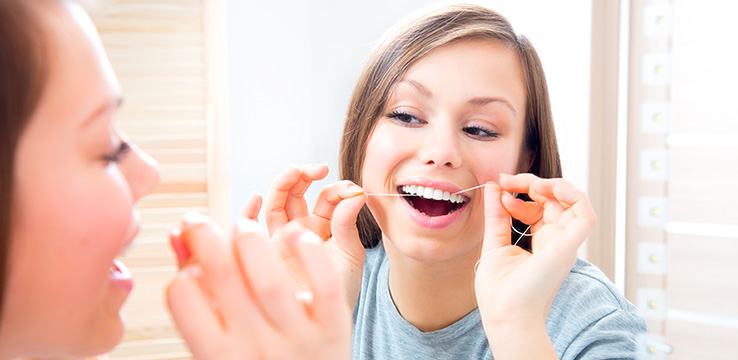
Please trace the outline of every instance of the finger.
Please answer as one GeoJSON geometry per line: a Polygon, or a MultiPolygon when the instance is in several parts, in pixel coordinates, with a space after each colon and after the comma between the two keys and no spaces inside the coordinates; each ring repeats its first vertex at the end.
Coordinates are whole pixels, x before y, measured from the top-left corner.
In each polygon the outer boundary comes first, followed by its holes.
{"type": "Polygon", "coordinates": [[[363,194],[363,189],[350,181],[344,180],[329,185],[323,188],[319,194],[318,198],[312,212],[319,217],[329,220],[332,218],[335,207],[344,199],[356,196],[363,194]]]}
{"type": "Polygon", "coordinates": [[[527,173],[523,173],[514,175],[504,174],[501,173],[500,176],[499,186],[502,190],[513,193],[529,193],[531,185],[540,179],[540,178],[533,174],[527,173]]]}
{"type": "Polygon", "coordinates": [[[360,239],[357,227],[357,218],[359,213],[366,201],[366,196],[355,196],[342,201],[336,206],[331,225],[331,230],[333,234],[332,242],[335,244],[347,260],[359,268],[363,267],[365,255],[365,251],[360,239]]]}
{"type": "Polygon", "coordinates": [[[526,224],[534,224],[540,220],[541,220],[543,212],[543,207],[538,203],[530,201],[526,201],[517,198],[506,192],[502,194],[502,203],[505,208],[513,218],[517,219],[526,224]]]}
{"type": "Polygon", "coordinates": [[[498,185],[489,181],[484,188],[484,214],[485,220],[484,237],[482,249],[482,254],[485,254],[494,249],[511,244],[510,223],[510,215],[508,214],[501,201],[502,191],[498,185]]]}
{"type": "Polygon", "coordinates": [[[183,223],[181,239],[191,253],[188,264],[198,264],[202,270],[200,285],[213,299],[219,303],[221,312],[224,316],[225,321],[235,329],[248,333],[248,324],[249,320],[258,316],[254,308],[253,301],[250,297],[244,284],[230,243],[221,229],[211,220],[202,215],[193,212],[185,215],[183,223]]]}
{"type": "Polygon", "coordinates": [[[544,208],[543,219],[545,223],[551,223],[558,222],[562,225],[566,224],[561,222],[562,220],[562,216],[566,209],[562,203],[556,198],[553,192],[553,188],[558,185],[564,186],[573,187],[568,181],[556,178],[558,179],[541,179],[534,183],[529,194],[529,196],[537,202],[542,204],[544,208]]]}
{"type": "Polygon", "coordinates": [[[313,318],[326,329],[336,331],[338,335],[343,332],[347,338],[350,331],[349,311],[339,276],[322,244],[322,239],[314,233],[308,231],[301,234],[293,244],[299,262],[306,275],[308,283],[313,294],[312,311],[313,318]]]}
{"type": "Polygon", "coordinates": [[[566,226],[566,232],[578,238],[582,242],[586,239],[596,222],[596,215],[590,201],[585,193],[571,186],[557,185],[552,189],[554,194],[574,217],[566,226]]]}
{"type": "MultiPolygon", "coordinates": [[[[295,291],[290,273],[274,249],[269,243],[266,235],[262,233],[258,223],[243,218],[238,220],[234,236],[235,248],[242,275],[247,281],[252,295],[268,322],[279,331],[288,331],[292,327],[299,326],[304,317],[298,310],[300,305],[295,297],[295,291]]],[[[274,235],[275,238],[298,236],[289,224],[274,235]]]]}
{"type": "Polygon", "coordinates": [[[333,236],[329,239],[328,246],[333,249],[333,262],[341,277],[346,294],[346,301],[349,306],[353,307],[361,289],[364,262],[366,254],[357,228],[357,219],[358,215],[366,201],[366,196],[357,196],[343,200],[336,207],[331,225],[333,236]]]}
{"type": "Polygon", "coordinates": [[[189,250],[186,246],[182,241],[181,236],[181,229],[176,228],[171,230],[169,236],[170,240],[170,244],[177,258],[178,268],[182,268],[185,263],[187,262],[191,255],[189,250]]]}
{"type": "Polygon", "coordinates": [[[251,220],[258,221],[258,215],[262,205],[262,198],[260,194],[254,191],[249,197],[244,205],[241,215],[243,217],[251,220]]]}
{"type": "MultiPolygon", "coordinates": [[[[195,265],[189,265],[181,270],[177,276],[167,288],[166,294],[169,310],[180,333],[186,342],[194,357],[204,359],[213,358],[216,354],[210,351],[217,351],[217,342],[224,337],[224,332],[218,316],[213,310],[209,298],[202,290],[198,284],[198,279],[201,275],[201,270],[195,265]]],[[[246,337],[243,341],[250,341],[246,337]]]]}
{"type": "Polygon", "coordinates": [[[289,195],[289,191],[300,178],[301,172],[296,166],[291,166],[284,172],[276,177],[269,189],[264,203],[265,217],[269,233],[272,234],[289,221],[286,209],[287,199],[289,195]]]}
{"type": "Polygon", "coordinates": [[[307,190],[314,181],[320,180],[326,177],[328,173],[328,166],[324,164],[317,165],[313,164],[308,164],[301,167],[301,175],[297,182],[292,187],[289,192],[285,208],[289,219],[294,219],[301,216],[306,216],[308,212],[307,204],[304,197],[307,190]]]}

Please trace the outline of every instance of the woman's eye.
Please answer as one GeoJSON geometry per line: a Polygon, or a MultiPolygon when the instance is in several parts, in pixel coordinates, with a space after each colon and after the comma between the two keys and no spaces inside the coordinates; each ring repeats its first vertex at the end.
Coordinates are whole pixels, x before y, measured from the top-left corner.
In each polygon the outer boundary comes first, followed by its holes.
{"type": "Polygon", "coordinates": [[[409,114],[403,112],[397,111],[393,111],[387,116],[397,122],[405,125],[420,124],[424,123],[423,121],[409,114]]]}
{"type": "Polygon", "coordinates": [[[106,163],[116,163],[120,162],[124,155],[130,151],[130,145],[126,142],[122,142],[112,153],[105,155],[104,159],[106,163]]]}
{"type": "Polygon", "coordinates": [[[475,138],[488,139],[492,139],[497,138],[500,136],[492,131],[488,130],[481,127],[475,126],[463,127],[463,131],[467,134],[475,138]]]}

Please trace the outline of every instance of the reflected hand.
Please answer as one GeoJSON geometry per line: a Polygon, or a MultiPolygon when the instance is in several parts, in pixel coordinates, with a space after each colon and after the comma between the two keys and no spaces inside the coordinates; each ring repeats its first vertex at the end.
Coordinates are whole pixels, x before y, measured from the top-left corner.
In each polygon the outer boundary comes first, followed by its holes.
{"type": "Polygon", "coordinates": [[[296,281],[287,265],[254,220],[246,218],[239,219],[231,241],[210,219],[189,215],[183,224],[181,234],[175,233],[172,237],[181,267],[179,275],[170,285],[167,292],[169,307],[178,328],[196,359],[235,359],[298,358],[304,359],[345,358],[350,357],[351,331],[351,318],[339,277],[332,265],[319,237],[296,223],[286,225],[272,237],[289,246],[302,275],[300,292],[296,293],[296,281]],[[182,254],[181,249],[186,249],[188,254],[182,254]]]}

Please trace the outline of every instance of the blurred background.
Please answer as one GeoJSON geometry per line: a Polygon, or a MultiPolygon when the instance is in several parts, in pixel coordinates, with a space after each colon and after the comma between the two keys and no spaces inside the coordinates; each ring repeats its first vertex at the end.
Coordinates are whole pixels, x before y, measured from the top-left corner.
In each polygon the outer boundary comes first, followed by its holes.
{"type": "MultiPolygon", "coordinates": [[[[598,224],[579,255],[599,266],[648,318],[650,335],[642,343],[644,359],[734,359],[738,349],[738,277],[738,190],[735,178],[738,174],[738,119],[732,106],[738,93],[738,52],[733,38],[738,29],[732,17],[738,5],[718,0],[491,0],[472,1],[500,12],[538,49],[548,80],[565,177],[588,193],[598,214],[598,224]]],[[[338,149],[347,102],[367,54],[386,29],[409,14],[440,2],[427,0],[387,1],[296,0],[276,2],[240,0],[100,0],[91,12],[127,98],[118,121],[130,138],[161,163],[162,181],[155,193],[139,202],[144,224],[136,246],[123,258],[136,278],[136,287],[125,309],[128,327],[123,343],[110,355],[116,359],[187,359],[192,358],[172,323],[163,298],[164,287],[177,270],[166,235],[188,210],[201,211],[228,228],[251,191],[266,193],[273,178],[291,164],[328,163],[331,169],[328,180],[315,184],[307,196],[311,203],[322,186],[336,179],[338,149]]]]}

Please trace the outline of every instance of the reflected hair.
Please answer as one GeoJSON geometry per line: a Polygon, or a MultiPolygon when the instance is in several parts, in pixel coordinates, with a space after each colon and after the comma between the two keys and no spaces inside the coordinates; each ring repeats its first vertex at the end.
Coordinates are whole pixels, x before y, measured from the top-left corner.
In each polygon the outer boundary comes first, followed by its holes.
{"type": "MultiPolygon", "coordinates": [[[[354,89],[348,108],[340,147],[339,168],[341,178],[362,185],[362,169],[368,140],[382,115],[392,89],[414,63],[434,49],[455,42],[468,39],[488,39],[502,43],[516,53],[523,69],[526,95],[524,138],[517,172],[529,172],[543,178],[561,177],[561,166],[551,112],[547,86],[542,66],[537,53],[528,39],[515,33],[511,25],[501,14],[480,6],[464,4],[456,4],[433,9],[414,16],[389,31],[371,52],[354,89]]],[[[374,248],[381,239],[381,231],[366,204],[358,214],[357,225],[362,243],[365,248],[374,248]]]]}
{"type": "Polygon", "coordinates": [[[21,134],[32,115],[41,96],[46,75],[46,67],[42,60],[45,45],[40,22],[32,7],[33,2],[25,0],[0,0],[0,319],[2,315],[2,309],[9,268],[11,245],[13,189],[15,151],[21,134]]]}

